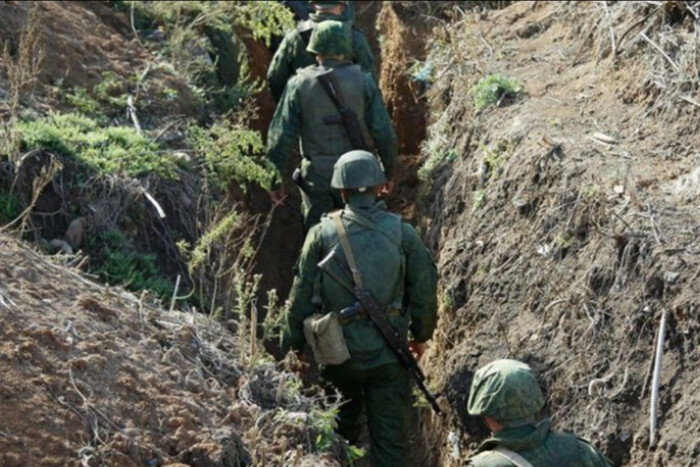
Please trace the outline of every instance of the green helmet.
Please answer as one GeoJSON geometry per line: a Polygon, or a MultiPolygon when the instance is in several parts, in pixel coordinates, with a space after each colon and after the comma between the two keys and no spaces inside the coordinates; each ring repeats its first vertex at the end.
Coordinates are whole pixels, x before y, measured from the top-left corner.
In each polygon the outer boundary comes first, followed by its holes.
{"type": "Polygon", "coordinates": [[[344,5],[347,7],[349,3],[348,1],[338,0],[332,1],[334,0],[320,0],[322,1],[315,0],[311,0],[308,2],[311,6],[324,7],[333,7],[340,4],[340,5],[344,5]]]}
{"type": "Polygon", "coordinates": [[[337,55],[350,55],[352,48],[350,38],[350,31],[342,21],[327,20],[319,23],[314,27],[306,50],[311,53],[318,55],[332,56],[337,55]]]}
{"type": "Polygon", "coordinates": [[[331,181],[331,187],[337,189],[351,189],[363,191],[367,188],[379,186],[388,183],[381,162],[372,153],[361,150],[355,150],[342,155],[335,164],[331,181]]]}
{"type": "Polygon", "coordinates": [[[478,369],[474,376],[471,386],[468,403],[468,413],[473,415],[490,417],[506,427],[520,426],[534,422],[534,416],[544,405],[544,398],[539,385],[530,367],[520,361],[503,359],[492,362],[478,369]]]}

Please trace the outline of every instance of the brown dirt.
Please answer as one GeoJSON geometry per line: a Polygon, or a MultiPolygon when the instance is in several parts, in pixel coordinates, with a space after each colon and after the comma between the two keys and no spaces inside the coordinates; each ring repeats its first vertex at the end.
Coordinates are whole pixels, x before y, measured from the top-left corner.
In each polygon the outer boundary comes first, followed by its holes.
{"type": "Polygon", "coordinates": [[[137,299],[119,289],[106,289],[50,262],[7,237],[0,237],[0,364],[3,376],[0,386],[0,410],[4,420],[0,436],[0,464],[5,466],[46,465],[160,465],[177,462],[195,466],[254,465],[290,465],[294,460],[312,462],[306,455],[306,440],[315,436],[306,419],[293,414],[309,410],[311,398],[285,389],[294,381],[291,374],[277,371],[273,365],[264,362],[248,370],[243,344],[218,324],[199,314],[173,313],[142,307],[137,299]],[[293,446],[300,450],[286,453],[293,446]]]}
{"type": "Polygon", "coordinates": [[[74,86],[91,87],[100,82],[104,71],[113,70],[125,75],[138,69],[145,58],[142,49],[132,46],[125,36],[131,33],[125,15],[118,14],[104,2],[68,2],[0,2],[0,28],[3,32],[3,39],[9,40],[10,48],[16,48],[30,9],[36,6],[40,23],[40,44],[44,57],[39,78],[42,83],[70,87],[74,86]]]}
{"type": "MultiPolygon", "coordinates": [[[[454,151],[455,160],[442,164],[430,177],[432,189],[423,214],[430,244],[438,252],[442,283],[442,312],[435,348],[426,362],[451,411],[449,423],[430,423],[426,429],[428,444],[435,446],[429,465],[462,465],[463,459],[485,435],[477,422],[466,414],[465,405],[473,370],[493,359],[508,357],[526,360],[535,368],[548,395],[548,410],[558,428],[571,430],[595,443],[616,465],[698,465],[698,380],[698,275],[700,268],[697,177],[700,110],[670,94],[670,81],[661,89],[663,78],[681,80],[681,73],[673,73],[667,61],[632,31],[612,58],[605,9],[593,3],[518,2],[501,12],[467,16],[440,32],[440,41],[453,47],[430,54],[439,76],[431,95],[433,121],[426,146],[435,149],[424,157],[454,151]],[[475,114],[469,90],[483,75],[500,72],[522,82],[527,92],[509,105],[475,114]],[[649,367],[662,309],[669,314],[660,403],[660,441],[656,448],[649,448],[649,367]],[[448,431],[460,432],[461,459],[451,459],[448,431]],[[613,136],[614,144],[603,143],[595,132],[613,136]]],[[[693,30],[691,19],[675,23],[659,14],[647,22],[647,33],[657,42],[663,30],[666,50],[682,63],[685,56],[670,44],[687,44],[693,30]]],[[[611,6],[617,40],[650,10],[621,2],[611,6]]],[[[698,96],[697,80],[683,85],[684,92],[698,96]]]]}
{"type": "Polygon", "coordinates": [[[425,38],[430,29],[427,22],[416,21],[417,15],[403,10],[387,1],[383,6],[378,18],[378,34],[383,37],[382,66],[380,76],[380,86],[385,103],[394,123],[399,142],[399,150],[401,154],[419,154],[420,145],[425,137],[426,119],[425,99],[420,95],[419,85],[412,81],[409,71],[414,62],[424,60],[425,56],[425,38]]]}

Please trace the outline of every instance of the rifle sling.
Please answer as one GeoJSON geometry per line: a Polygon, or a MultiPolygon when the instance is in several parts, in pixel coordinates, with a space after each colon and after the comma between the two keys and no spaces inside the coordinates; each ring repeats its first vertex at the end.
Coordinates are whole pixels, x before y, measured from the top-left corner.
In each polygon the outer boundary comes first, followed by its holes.
{"type": "Polygon", "coordinates": [[[518,467],[533,467],[533,464],[528,461],[524,458],[515,452],[500,446],[498,446],[491,451],[496,453],[505,458],[518,467]]]}
{"type": "Polygon", "coordinates": [[[337,211],[331,214],[331,218],[334,222],[339,239],[346,258],[352,272],[354,282],[356,287],[361,290],[363,289],[363,284],[361,274],[356,262],[346,229],[342,221],[341,214],[342,216],[342,211],[337,211]]]}

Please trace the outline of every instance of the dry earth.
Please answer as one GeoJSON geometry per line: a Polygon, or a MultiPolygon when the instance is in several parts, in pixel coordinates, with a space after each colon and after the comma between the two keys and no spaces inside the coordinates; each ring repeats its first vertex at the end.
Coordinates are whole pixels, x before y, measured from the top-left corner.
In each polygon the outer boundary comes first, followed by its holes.
{"type": "Polygon", "coordinates": [[[428,240],[438,254],[443,287],[441,320],[435,351],[427,364],[452,409],[450,424],[428,424],[427,437],[437,446],[431,464],[461,465],[451,454],[456,448],[467,454],[485,434],[476,421],[467,416],[465,408],[471,376],[477,367],[495,358],[513,357],[533,364],[548,394],[548,410],[558,428],[572,430],[593,442],[617,465],[693,466],[698,464],[700,423],[698,387],[700,281],[700,193],[696,184],[700,160],[698,126],[698,21],[693,15],[662,6],[584,2],[518,2],[502,11],[472,14],[436,32],[431,59],[438,77],[431,94],[432,123],[423,158],[445,155],[445,161],[429,176],[433,186],[424,204],[428,240]],[[475,112],[470,89],[481,77],[497,72],[522,82],[525,91],[513,102],[475,112]],[[660,393],[659,442],[649,447],[650,365],[660,320],[665,311],[668,318],[660,393]],[[462,435],[459,443],[446,443],[450,429],[462,435]],[[641,36],[643,32],[667,57],[641,36]]]}

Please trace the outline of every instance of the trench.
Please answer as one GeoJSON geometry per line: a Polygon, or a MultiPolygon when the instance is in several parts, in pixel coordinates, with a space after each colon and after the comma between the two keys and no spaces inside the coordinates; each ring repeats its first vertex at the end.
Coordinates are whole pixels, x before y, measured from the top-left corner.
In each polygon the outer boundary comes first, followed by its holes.
{"type": "MultiPolygon", "coordinates": [[[[356,6],[356,24],[366,35],[375,55],[380,77],[379,84],[386,107],[392,119],[399,143],[399,157],[394,178],[395,188],[391,197],[386,200],[390,211],[400,213],[404,219],[420,229],[425,226],[424,213],[427,209],[420,205],[421,182],[418,175],[421,162],[421,144],[426,136],[428,113],[423,84],[413,79],[408,70],[416,63],[425,59],[427,39],[431,31],[431,24],[420,18],[420,11],[387,2],[357,1],[356,6]]],[[[271,212],[267,201],[250,204],[250,209],[257,214],[271,213],[270,224],[262,241],[258,256],[256,272],[262,275],[260,300],[264,302],[266,290],[275,289],[283,299],[288,296],[293,278],[293,272],[304,238],[301,226],[300,199],[296,193],[289,193],[289,200],[271,212]]],[[[413,408],[412,419],[410,466],[439,465],[439,451],[443,428],[435,422],[427,408],[413,408]]],[[[271,120],[274,109],[270,107],[268,96],[263,95],[258,102],[262,109],[262,123],[271,120]]],[[[367,458],[354,464],[361,467],[369,464],[367,458]]],[[[369,444],[366,431],[361,443],[369,444]]],[[[436,257],[439,245],[434,245],[433,253],[436,257]]],[[[266,199],[261,192],[254,199],[266,199]]],[[[274,353],[278,353],[277,349],[269,348],[274,353]]]]}

